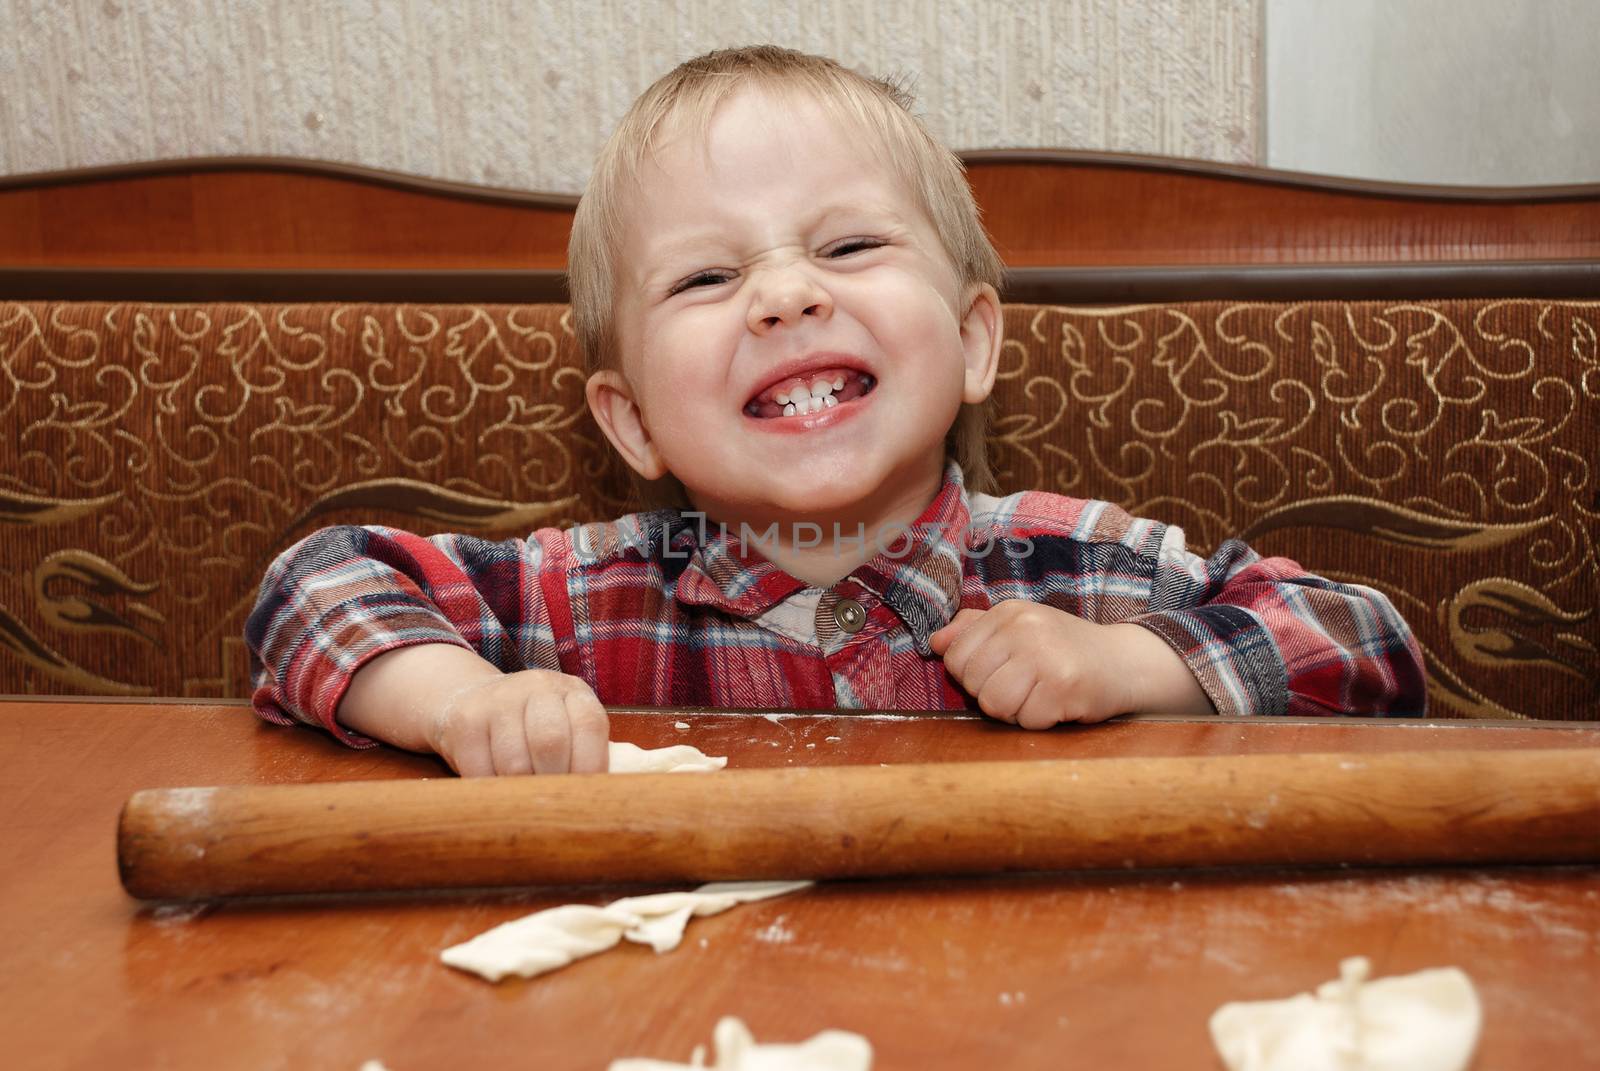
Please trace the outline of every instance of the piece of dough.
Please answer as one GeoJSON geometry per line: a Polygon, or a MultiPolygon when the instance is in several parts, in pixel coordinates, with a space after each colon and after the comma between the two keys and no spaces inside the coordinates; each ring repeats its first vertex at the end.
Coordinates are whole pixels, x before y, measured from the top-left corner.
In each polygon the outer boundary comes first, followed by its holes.
{"type": "Polygon", "coordinates": [[[729,760],[724,756],[709,756],[690,745],[675,745],[658,749],[644,749],[627,742],[611,741],[609,745],[609,772],[616,773],[698,772],[723,769],[729,760]]]}
{"type": "Polygon", "coordinates": [[[610,948],[623,939],[650,945],[658,954],[677,947],[689,917],[714,915],[738,904],[782,895],[812,885],[812,881],[756,881],[706,884],[692,891],[662,893],[621,899],[604,906],[566,905],[548,909],[501,925],[440,953],[443,963],[497,982],[509,975],[532,977],[610,948]]]}
{"type": "MultiPolygon", "coordinates": [[[[715,1059],[711,1067],[717,1071],[871,1071],[872,1047],[864,1036],[838,1030],[826,1030],[804,1042],[792,1044],[757,1044],[745,1024],[736,1017],[724,1017],[714,1028],[715,1059]]],[[[702,1047],[697,1047],[689,1065],[647,1058],[625,1058],[612,1061],[606,1071],[678,1071],[705,1067],[702,1047]]]]}
{"type": "Polygon", "coordinates": [[[1471,1060],[1481,1025],[1481,1007],[1467,974],[1452,966],[1367,982],[1371,964],[1362,956],[1343,960],[1340,979],[1320,985],[1315,996],[1306,992],[1285,1000],[1224,1004],[1209,1020],[1213,1041],[1230,1071],[1463,1071],[1471,1060]]]}

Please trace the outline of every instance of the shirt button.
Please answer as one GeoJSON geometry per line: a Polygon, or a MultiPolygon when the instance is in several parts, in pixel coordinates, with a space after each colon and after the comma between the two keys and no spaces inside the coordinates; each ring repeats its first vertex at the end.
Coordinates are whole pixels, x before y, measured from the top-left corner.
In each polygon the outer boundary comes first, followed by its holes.
{"type": "Polygon", "coordinates": [[[833,608],[833,614],[836,625],[844,632],[851,634],[857,633],[862,627],[866,618],[866,612],[860,603],[850,598],[839,598],[833,608]]]}

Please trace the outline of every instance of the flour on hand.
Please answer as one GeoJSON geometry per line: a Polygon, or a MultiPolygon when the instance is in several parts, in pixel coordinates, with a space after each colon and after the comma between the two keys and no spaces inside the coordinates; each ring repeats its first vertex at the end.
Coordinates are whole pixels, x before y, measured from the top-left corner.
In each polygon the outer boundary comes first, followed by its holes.
{"type": "MultiPolygon", "coordinates": [[[[711,1068],[715,1071],[870,1071],[872,1056],[871,1044],[862,1035],[836,1030],[823,1031],[805,1042],[793,1044],[758,1044],[743,1022],[733,1017],[725,1017],[718,1022],[713,1033],[715,1056],[711,1068]]],[[[703,1047],[697,1047],[689,1065],[647,1058],[626,1058],[613,1061],[606,1071],[680,1071],[705,1067],[703,1047]]]]}
{"type": "Polygon", "coordinates": [[[1481,1008],[1468,975],[1453,966],[1367,982],[1371,964],[1362,956],[1342,961],[1340,979],[1320,985],[1315,996],[1306,992],[1284,1000],[1225,1004],[1214,1013],[1209,1023],[1213,1041],[1230,1071],[1465,1071],[1474,1050],[1481,1025],[1481,1008]]]}

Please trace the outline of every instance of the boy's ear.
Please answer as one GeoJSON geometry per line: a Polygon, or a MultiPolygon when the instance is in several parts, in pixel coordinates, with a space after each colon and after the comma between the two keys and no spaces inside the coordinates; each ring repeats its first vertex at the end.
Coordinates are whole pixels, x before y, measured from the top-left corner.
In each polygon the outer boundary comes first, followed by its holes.
{"type": "Polygon", "coordinates": [[[966,368],[962,401],[971,405],[983,402],[991,393],[996,376],[1003,339],[1003,318],[999,296],[993,286],[986,283],[976,286],[968,298],[967,310],[961,322],[960,331],[966,368]]]}
{"type": "Polygon", "coordinates": [[[632,469],[646,480],[658,480],[667,473],[667,468],[642,417],[642,413],[634,399],[631,386],[620,372],[608,369],[596,372],[586,381],[586,398],[590,409],[602,431],[632,469]]]}

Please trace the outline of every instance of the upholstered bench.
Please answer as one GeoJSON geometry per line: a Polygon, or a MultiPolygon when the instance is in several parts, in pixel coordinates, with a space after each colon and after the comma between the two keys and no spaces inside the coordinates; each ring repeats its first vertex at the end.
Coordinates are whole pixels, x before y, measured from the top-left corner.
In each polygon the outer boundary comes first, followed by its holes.
{"type": "MultiPolygon", "coordinates": [[[[584,408],[583,380],[565,306],[154,304],[0,302],[0,692],[229,696],[248,694],[247,656],[240,635],[264,567],[285,546],[323,524],[358,522],[501,537],[625,512],[629,485],[584,408]]],[[[1101,309],[1010,305],[990,451],[1003,491],[1032,488],[1103,499],[1182,526],[1201,551],[1233,535],[1327,575],[1384,590],[1412,624],[1429,659],[1431,712],[1438,717],[1600,719],[1600,302],[1457,300],[1440,302],[1187,303],[1101,309]]]]}

